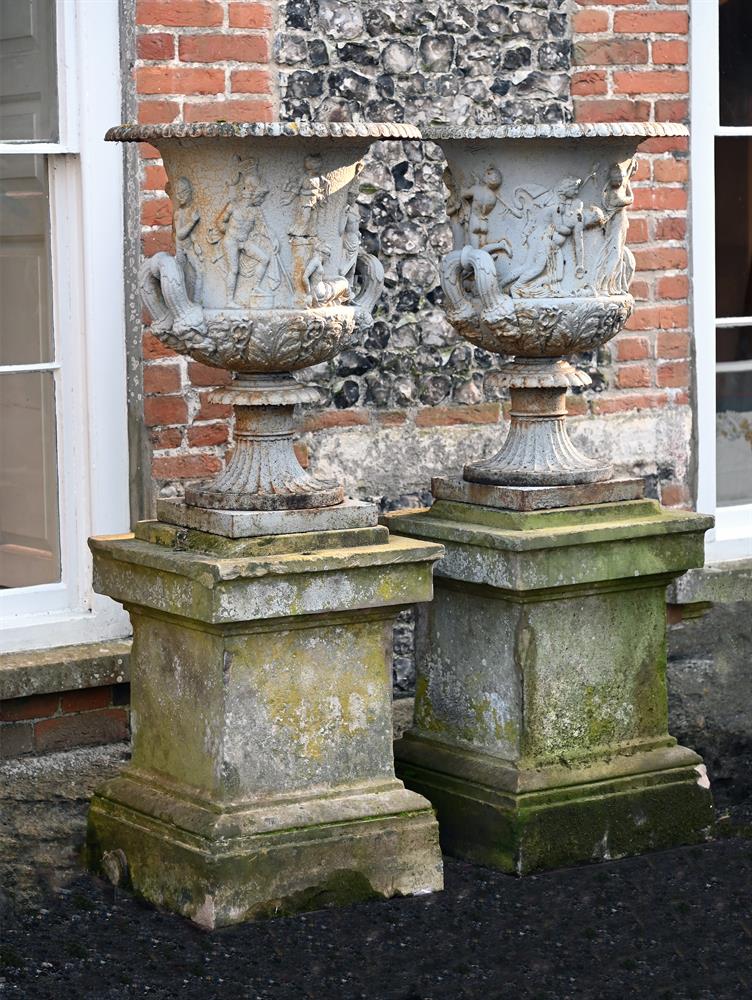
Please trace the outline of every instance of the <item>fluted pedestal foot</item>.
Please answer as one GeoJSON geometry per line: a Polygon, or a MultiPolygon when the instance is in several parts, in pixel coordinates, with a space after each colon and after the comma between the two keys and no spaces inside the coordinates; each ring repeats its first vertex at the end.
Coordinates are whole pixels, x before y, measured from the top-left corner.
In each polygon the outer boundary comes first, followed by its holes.
{"type": "Polygon", "coordinates": [[[186,489],[185,500],[188,505],[202,508],[243,511],[262,511],[330,507],[344,500],[344,488],[336,483],[319,480],[309,475],[300,464],[293,448],[294,408],[296,403],[317,401],[318,390],[300,384],[288,375],[257,375],[236,379],[231,386],[215,391],[211,397],[214,402],[234,405],[236,449],[226,469],[215,479],[186,489]]]}
{"type": "Polygon", "coordinates": [[[562,359],[520,359],[510,364],[506,371],[506,381],[510,391],[512,405],[510,430],[502,449],[489,459],[464,466],[464,477],[466,481],[494,485],[530,486],[566,485],[604,481],[611,478],[613,470],[610,464],[591,459],[579,451],[570,440],[566,427],[566,393],[569,386],[589,384],[590,378],[562,359]]]}

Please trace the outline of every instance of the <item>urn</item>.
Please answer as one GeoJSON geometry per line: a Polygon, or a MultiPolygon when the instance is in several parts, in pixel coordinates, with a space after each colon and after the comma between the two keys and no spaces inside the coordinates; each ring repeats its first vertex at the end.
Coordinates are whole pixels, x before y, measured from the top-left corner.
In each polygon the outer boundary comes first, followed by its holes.
{"type": "Polygon", "coordinates": [[[448,163],[444,176],[454,248],[441,261],[441,279],[448,318],[460,335],[487,351],[505,356],[500,382],[511,390],[511,425],[502,449],[490,458],[464,467],[465,481],[501,486],[543,487],[598,482],[612,477],[611,464],[584,456],[571,442],[565,426],[567,389],[590,385],[590,377],[569,360],[574,355],[595,350],[615,336],[628,320],[634,305],[629,289],[636,262],[627,244],[628,212],[635,199],[632,184],[638,147],[646,138],[688,135],[685,126],[661,123],[471,127],[432,126],[422,134],[442,146],[448,163]]]}
{"type": "Polygon", "coordinates": [[[373,140],[419,138],[417,129],[401,124],[292,123],[223,123],[115,127],[106,134],[109,141],[146,141],[157,147],[164,162],[174,213],[175,253],[159,252],[145,261],[138,276],[142,298],[151,318],[151,332],[174,350],[206,364],[232,371],[233,383],[213,393],[212,401],[233,404],[235,411],[235,449],[227,468],[215,480],[186,488],[186,504],[212,509],[273,510],[327,507],[343,501],[342,486],[317,480],[302,468],[293,450],[294,404],[316,402],[319,390],[296,381],[292,372],[330,360],[350,341],[358,329],[371,323],[371,310],[383,289],[383,270],[377,259],[360,248],[357,179],[364,155],[373,140]]]}

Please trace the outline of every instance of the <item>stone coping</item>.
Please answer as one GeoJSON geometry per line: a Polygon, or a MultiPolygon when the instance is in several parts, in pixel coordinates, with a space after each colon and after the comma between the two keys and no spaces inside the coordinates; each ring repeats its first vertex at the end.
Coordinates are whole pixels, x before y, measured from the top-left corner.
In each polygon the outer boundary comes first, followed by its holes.
{"type": "Polygon", "coordinates": [[[155,125],[141,125],[131,124],[112,127],[105,134],[105,141],[134,142],[142,141],[151,142],[162,139],[221,138],[251,138],[274,137],[346,139],[352,138],[394,140],[422,138],[420,130],[416,126],[400,123],[382,123],[360,122],[356,123],[291,121],[286,123],[278,122],[267,123],[255,122],[232,123],[226,122],[206,122],[190,124],[155,125]]]}
{"type": "Polygon", "coordinates": [[[95,556],[134,566],[141,570],[149,569],[194,580],[202,588],[209,591],[228,583],[258,581],[265,577],[276,578],[302,574],[342,573],[347,571],[425,562],[434,562],[441,558],[442,548],[432,542],[392,535],[387,543],[369,544],[348,548],[313,550],[301,552],[259,554],[237,558],[223,558],[217,555],[188,551],[176,551],[163,546],[140,540],[131,535],[119,537],[93,537],[89,539],[89,547],[95,556]]]}
{"type": "Polygon", "coordinates": [[[35,695],[97,687],[130,681],[129,662],[131,640],[126,638],[97,643],[81,644],[0,654],[0,700],[4,700],[35,695]]]}
{"type": "Polygon", "coordinates": [[[525,552],[625,540],[632,542],[645,537],[704,532],[713,526],[713,518],[692,512],[663,508],[656,500],[642,499],[522,512],[446,500],[437,500],[426,513],[410,510],[392,512],[382,516],[382,521],[390,530],[410,537],[470,544],[496,550],[525,552]]]}
{"type": "Polygon", "coordinates": [[[703,567],[690,570],[668,587],[667,602],[674,604],[691,604],[704,603],[725,604],[739,602],[752,602],[752,559],[741,559],[707,564],[703,567]]]}
{"type": "Polygon", "coordinates": [[[275,535],[281,537],[309,534],[308,547],[320,548],[328,540],[319,533],[374,527],[378,520],[378,508],[373,504],[346,498],[341,503],[326,507],[262,511],[244,511],[222,510],[190,505],[175,499],[161,499],[157,501],[157,515],[160,522],[211,534],[223,539],[263,538],[275,535]]]}
{"type": "Polygon", "coordinates": [[[519,124],[476,126],[434,125],[421,127],[422,138],[437,141],[451,139],[561,139],[627,137],[640,137],[644,138],[688,136],[690,131],[684,124],[649,122],[637,123],[622,123],[519,124]]]}
{"type": "Polygon", "coordinates": [[[615,479],[592,483],[549,486],[507,486],[470,482],[461,478],[435,477],[430,481],[434,499],[453,501],[521,512],[567,508],[587,505],[613,503],[644,498],[645,482],[643,478],[615,479]]]}

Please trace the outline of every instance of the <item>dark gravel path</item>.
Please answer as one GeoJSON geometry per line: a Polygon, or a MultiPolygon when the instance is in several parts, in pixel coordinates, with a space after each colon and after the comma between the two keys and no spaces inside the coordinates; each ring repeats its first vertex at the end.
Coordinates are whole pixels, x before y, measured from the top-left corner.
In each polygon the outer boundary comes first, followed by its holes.
{"type": "Polygon", "coordinates": [[[28,763],[15,785],[6,778],[2,829],[4,904],[0,998],[32,1000],[126,1000],[130,998],[221,1000],[359,1000],[514,1000],[528,997],[543,1000],[744,1000],[752,995],[752,840],[732,836],[711,844],[520,879],[446,859],[446,891],[433,896],[359,905],[204,934],[177,917],[157,912],[76,869],[71,845],[81,837],[89,782],[101,780],[107,770],[122,766],[123,748],[48,757],[45,764],[28,763]],[[50,819],[50,835],[44,839],[45,815],[50,819]]]}

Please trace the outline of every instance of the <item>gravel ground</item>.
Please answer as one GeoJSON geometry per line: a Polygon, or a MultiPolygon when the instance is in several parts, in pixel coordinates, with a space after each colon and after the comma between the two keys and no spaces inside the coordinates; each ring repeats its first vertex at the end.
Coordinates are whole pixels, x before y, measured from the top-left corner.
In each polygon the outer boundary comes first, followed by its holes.
{"type": "Polygon", "coordinates": [[[299,1000],[371,1000],[510,1000],[523,997],[544,1000],[737,1000],[752,995],[752,840],[742,835],[750,830],[750,808],[734,811],[722,824],[732,835],[706,845],[519,879],[446,858],[446,890],[433,896],[364,904],[204,934],[179,918],[156,911],[80,870],[76,855],[83,838],[87,801],[93,787],[124,764],[128,748],[119,745],[5,763],[0,769],[3,792],[0,832],[3,937],[0,952],[0,997],[34,1000],[125,1000],[136,997],[196,1000],[299,1000]]]}

